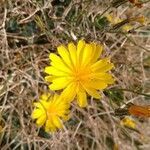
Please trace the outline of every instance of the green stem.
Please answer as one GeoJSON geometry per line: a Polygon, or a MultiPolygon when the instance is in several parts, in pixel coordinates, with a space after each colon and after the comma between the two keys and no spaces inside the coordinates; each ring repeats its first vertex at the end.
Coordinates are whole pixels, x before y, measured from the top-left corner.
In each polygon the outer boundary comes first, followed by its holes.
{"type": "Polygon", "coordinates": [[[130,92],[140,95],[142,95],[146,97],[149,97],[150,99],[150,94],[147,94],[138,92],[128,89],[117,89],[120,90],[130,92]]]}

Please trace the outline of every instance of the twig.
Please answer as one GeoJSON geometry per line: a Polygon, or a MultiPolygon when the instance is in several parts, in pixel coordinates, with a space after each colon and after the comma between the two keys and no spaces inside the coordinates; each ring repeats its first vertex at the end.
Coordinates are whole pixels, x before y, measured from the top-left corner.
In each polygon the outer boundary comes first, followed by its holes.
{"type": "Polygon", "coordinates": [[[25,18],[19,21],[19,24],[22,24],[28,22],[28,20],[36,14],[40,9],[38,7],[32,14],[25,18]]]}

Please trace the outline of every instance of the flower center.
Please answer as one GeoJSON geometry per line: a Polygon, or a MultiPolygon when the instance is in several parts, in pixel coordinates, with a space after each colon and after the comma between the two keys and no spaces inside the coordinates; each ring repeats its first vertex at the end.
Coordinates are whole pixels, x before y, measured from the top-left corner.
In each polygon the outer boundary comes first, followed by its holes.
{"type": "Polygon", "coordinates": [[[55,107],[50,107],[47,109],[47,113],[48,117],[50,117],[55,114],[57,114],[57,111],[55,107]]]}
{"type": "Polygon", "coordinates": [[[74,71],[73,75],[74,77],[74,81],[77,82],[86,82],[89,78],[90,73],[89,69],[85,68],[78,68],[74,71]]]}

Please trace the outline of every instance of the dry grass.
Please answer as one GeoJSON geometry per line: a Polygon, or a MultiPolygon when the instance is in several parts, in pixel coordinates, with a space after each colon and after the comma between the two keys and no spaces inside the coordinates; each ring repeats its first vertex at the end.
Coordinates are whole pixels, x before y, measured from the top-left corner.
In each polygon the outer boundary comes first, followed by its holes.
{"type": "Polygon", "coordinates": [[[100,19],[106,14],[112,12],[123,19],[129,16],[143,15],[150,20],[150,3],[146,0],[142,8],[137,8],[128,2],[123,4],[116,8],[111,6],[110,0],[92,0],[73,0],[75,1],[67,0],[57,0],[53,1],[47,0],[0,0],[0,7],[0,71],[0,107],[2,132],[0,134],[0,146],[2,150],[28,150],[32,149],[39,150],[46,150],[50,149],[59,150],[73,149],[106,150],[115,150],[119,149],[124,150],[132,150],[137,149],[146,150],[150,149],[150,120],[133,117],[137,124],[137,130],[133,130],[120,126],[120,117],[112,115],[111,112],[114,112],[114,109],[119,107],[115,101],[118,97],[120,106],[127,102],[131,102],[142,105],[150,105],[150,101],[149,97],[144,96],[140,93],[149,94],[150,84],[150,27],[148,22],[147,25],[141,25],[138,23],[133,23],[135,30],[130,33],[123,33],[117,30],[111,30],[111,26],[104,24],[100,19]],[[85,109],[78,108],[74,102],[71,109],[72,118],[65,125],[63,130],[59,131],[55,134],[51,134],[45,133],[43,129],[38,129],[31,117],[31,113],[33,109],[32,103],[37,100],[41,92],[48,90],[47,85],[43,80],[44,76],[43,69],[48,63],[48,56],[50,52],[55,52],[58,45],[62,43],[66,43],[82,38],[88,41],[94,41],[103,43],[106,51],[104,55],[111,55],[112,59],[116,67],[113,72],[116,78],[116,84],[111,87],[113,95],[109,96],[104,93],[101,101],[89,100],[89,106],[85,109]],[[130,89],[130,92],[126,91],[114,93],[116,89],[130,89]],[[134,93],[135,90],[138,94],[134,93]]]}

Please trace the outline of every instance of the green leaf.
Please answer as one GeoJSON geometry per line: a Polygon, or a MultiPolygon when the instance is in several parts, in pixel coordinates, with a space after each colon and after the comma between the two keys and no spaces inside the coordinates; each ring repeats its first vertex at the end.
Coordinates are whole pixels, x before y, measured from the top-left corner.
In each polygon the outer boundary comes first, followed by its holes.
{"type": "Polygon", "coordinates": [[[15,33],[19,32],[19,26],[17,22],[17,19],[15,18],[9,18],[11,19],[7,22],[6,23],[6,31],[11,33],[15,33]]]}
{"type": "Polygon", "coordinates": [[[119,106],[120,106],[123,101],[123,91],[119,89],[115,88],[112,88],[104,91],[105,96],[107,96],[110,100],[111,101],[119,106]]]}
{"type": "Polygon", "coordinates": [[[100,29],[104,29],[104,28],[108,27],[109,23],[109,22],[106,17],[102,17],[98,16],[95,18],[95,26],[100,29]]]}
{"type": "Polygon", "coordinates": [[[114,150],[114,146],[115,144],[113,138],[111,136],[107,136],[106,139],[106,144],[108,148],[108,150],[114,150]]]}
{"type": "Polygon", "coordinates": [[[47,133],[49,132],[44,132],[46,131],[42,128],[40,128],[38,136],[41,137],[45,138],[46,139],[50,139],[52,137],[51,134],[47,133]]]}

